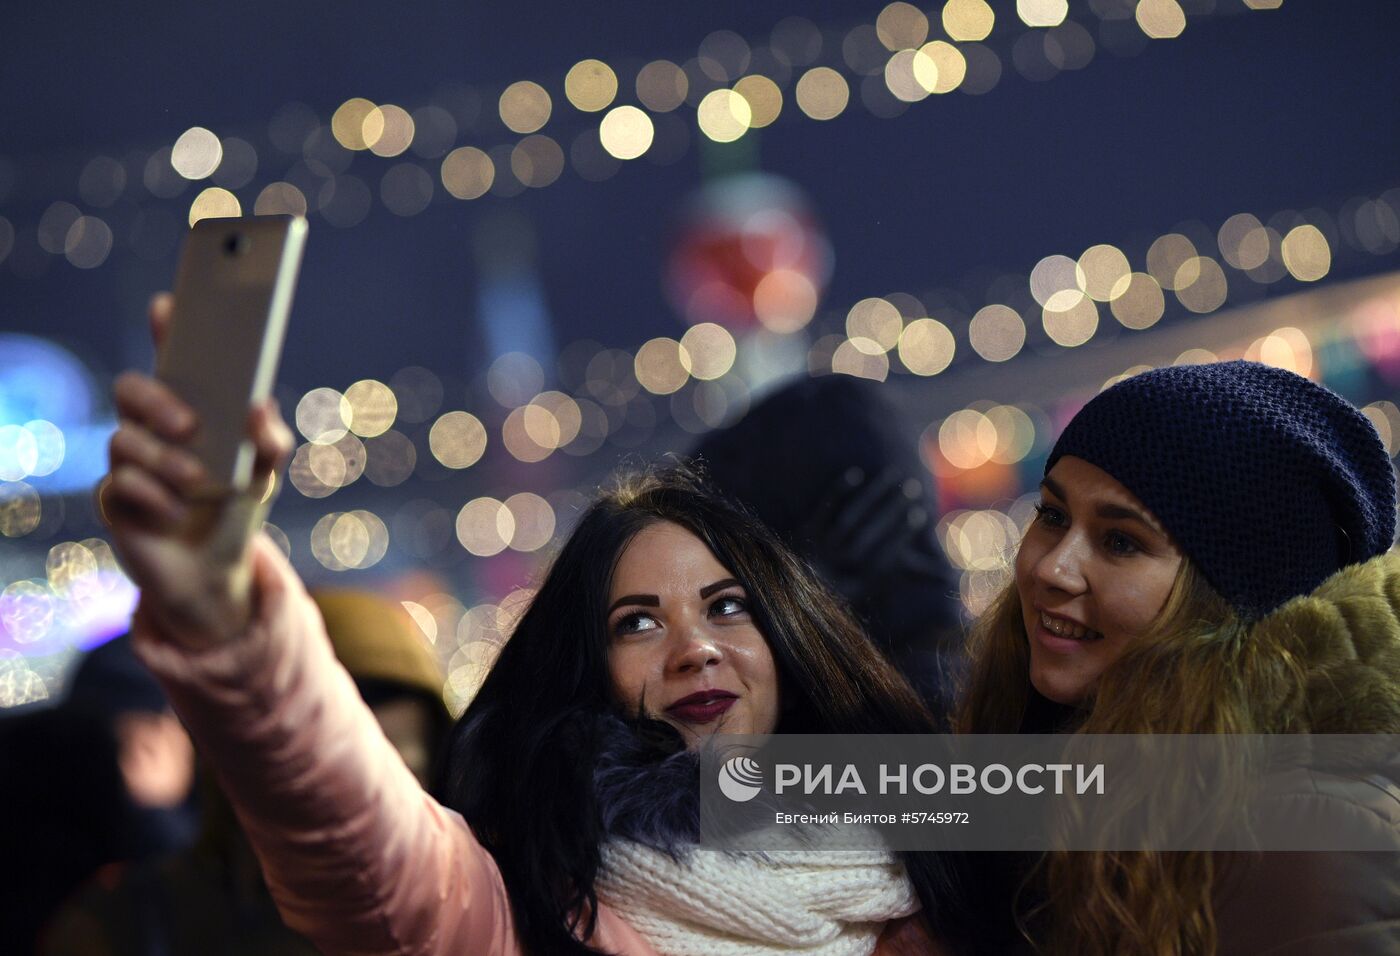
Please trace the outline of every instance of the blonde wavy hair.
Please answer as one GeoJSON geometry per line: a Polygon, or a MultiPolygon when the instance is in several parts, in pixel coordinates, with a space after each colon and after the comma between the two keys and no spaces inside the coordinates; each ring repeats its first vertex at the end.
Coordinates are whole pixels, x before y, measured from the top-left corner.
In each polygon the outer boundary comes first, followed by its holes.
{"type": "MultiPolygon", "coordinates": [[[[1097,734],[1238,734],[1298,731],[1305,685],[1304,670],[1288,647],[1273,640],[1249,640],[1254,629],[1219,596],[1185,557],[1169,595],[1153,625],[1099,678],[1094,697],[1073,732],[1097,734]]],[[[1043,902],[1026,912],[1017,904],[1017,924],[1039,952],[1062,956],[1208,956],[1217,952],[1217,933],[1211,900],[1218,861],[1208,852],[1093,852],[1046,853],[1026,879],[1044,892],[1043,902]]],[[[1014,580],[1008,582],[973,627],[969,640],[969,669],[953,721],[959,733],[1020,733],[1031,691],[1029,646],[1014,580]]]]}

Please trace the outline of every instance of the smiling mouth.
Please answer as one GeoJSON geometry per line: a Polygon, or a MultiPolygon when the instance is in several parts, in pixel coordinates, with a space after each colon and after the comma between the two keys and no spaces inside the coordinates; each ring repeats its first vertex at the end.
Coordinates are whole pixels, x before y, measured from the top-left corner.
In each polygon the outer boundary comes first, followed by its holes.
{"type": "Polygon", "coordinates": [[[1060,618],[1053,617],[1042,611],[1039,616],[1041,626],[1053,636],[1065,639],[1081,641],[1090,641],[1101,640],[1103,636],[1100,632],[1091,630],[1075,622],[1060,618]]]}

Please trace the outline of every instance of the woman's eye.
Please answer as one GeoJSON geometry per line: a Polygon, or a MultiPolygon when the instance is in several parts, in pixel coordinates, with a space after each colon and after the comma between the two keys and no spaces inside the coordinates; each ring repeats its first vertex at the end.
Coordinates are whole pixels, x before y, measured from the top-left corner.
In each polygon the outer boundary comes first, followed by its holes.
{"type": "Polygon", "coordinates": [[[1041,503],[1035,505],[1036,521],[1042,524],[1052,527],[1062,527],[1068,522],[1062,511],[1055,507],[1041,503]]]}
{"type": "Polygon", "coordinates": [[[1105,542],[1108,549],[1113,555],[1125,556],[1139,553],[1142,549],[1134,539],[1120,532],[1112,531],[1106,537],[1105,542]]]}
{"type": "Polygon", "coordinates": [[[648,614],[640,612],[633,612],[618,618],[613,627],[614,633],[618,635],[629,635],[641,633],[656,629],[659,625],[655,618],[648,614]]]}
{"type": "Polygon", "coordinates": [[[712,616],[728,617],[746,613],[747,605],[743,598],[736,596],[722,596],[710,605],[710,612],[712,616]]]}

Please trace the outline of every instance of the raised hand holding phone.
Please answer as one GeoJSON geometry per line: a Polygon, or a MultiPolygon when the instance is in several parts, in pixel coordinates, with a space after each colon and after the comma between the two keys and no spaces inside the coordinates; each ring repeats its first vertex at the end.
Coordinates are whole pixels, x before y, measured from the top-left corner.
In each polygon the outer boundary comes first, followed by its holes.
{"type": "Polygon", "coordinates": [[[110,445],[110,472],[99,490],[99,503],[125,567],[143,593],[141,611],[163,618],[162,630],[196,646],[236,637],[250,615],[248,541],[265,513],[275,471],[291,450],[291,434],[267,395],[275,370],[305,227],[279,228],[283,236],[299,233],[293,256],[277,244],[276,232],[258,231],[251,241],[278,255],[235,261],[256,246],[223,246],[228,235],[257,220],[224,220],[219,228],[197,226],[188,239],[177,284],[183,298],[159,296],[152,302],[151,319],[163,381],[135,372],[124,373],[115,384],[115,401],[122,422],[110,445]],[[233,254],[222,260],[207,254],[222,249],[233,254]]]}

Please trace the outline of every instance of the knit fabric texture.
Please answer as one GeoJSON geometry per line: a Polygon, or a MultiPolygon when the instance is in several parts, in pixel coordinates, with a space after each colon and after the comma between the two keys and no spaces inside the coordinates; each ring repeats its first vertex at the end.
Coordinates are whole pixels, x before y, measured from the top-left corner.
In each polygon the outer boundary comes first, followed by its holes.
{"type": "Polygon", "coordinates": [[[1243,616],[1251,620],[1312,589],[1340,568],[1384,553],[1393,543],[1396,521],[1396,472],[1374,427],[1355,407],[1331,391],[1292,372],[1252,362],[1232,362],[1159,368],[1132,377],[1095,396],[1069,423],[1046,462],[1046,474],[1063,456],[1075,456],[1099,467],[1129,489],[1155,515],[1212,586],[1243,616]]]}
{"type": "Polygon", "coordinates": [[[602,865],[596,885],[599,898],[642,934],[662,956],[752,956],[799,953],[815,956],[870,956],[887,922],[917,912],[920,904],[901,863],[890,852],[794,850],[726,853],[693,849],[681,860],[633,841],[612,839],[602,845],[602,865]]]}

